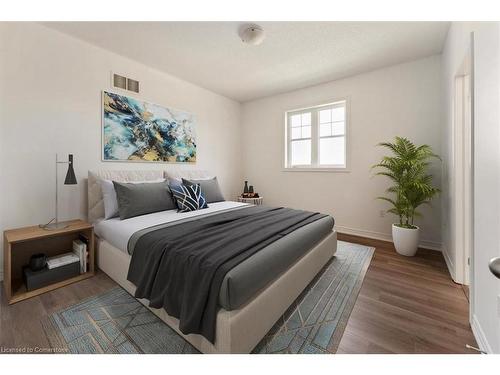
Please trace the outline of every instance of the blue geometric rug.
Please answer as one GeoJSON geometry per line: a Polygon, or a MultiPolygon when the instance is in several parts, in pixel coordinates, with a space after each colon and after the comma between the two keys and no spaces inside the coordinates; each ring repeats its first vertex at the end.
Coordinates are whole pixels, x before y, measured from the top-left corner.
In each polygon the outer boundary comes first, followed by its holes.
{"type": "MultiPolygon", "coordinates": [[[[52,348],[58,348],[59,352],[80,353],[108,353],[191,354],[199,352],[139,302],[120,287],[116,287],[105,293],[91,298],[44,318],[41,323],[52,348]]],[[[370,247],[339,241],[336,255],[327,264],[256,347],[252,353],[335,353],[360,289],[374,251],[370,247]]]]}

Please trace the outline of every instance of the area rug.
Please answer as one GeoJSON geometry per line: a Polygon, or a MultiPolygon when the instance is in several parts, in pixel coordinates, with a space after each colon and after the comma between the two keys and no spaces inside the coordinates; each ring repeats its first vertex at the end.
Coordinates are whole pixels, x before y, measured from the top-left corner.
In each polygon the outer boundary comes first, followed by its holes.
{"type": "MultiPolygon", "coordinates": [[[[106,293],[96,296],[57,312],[43,319],[42,324],[50,345],[60,352],[79,353],[162,353],[167,354],[198,353],[198,351],[139,302],[120,287],[115,287],[106,293]]],[[[354,305],[374,250],[370,247],[339,241],[336,255],[331,259],[256,347],[252,353],[335,353],[354,305]]]]}

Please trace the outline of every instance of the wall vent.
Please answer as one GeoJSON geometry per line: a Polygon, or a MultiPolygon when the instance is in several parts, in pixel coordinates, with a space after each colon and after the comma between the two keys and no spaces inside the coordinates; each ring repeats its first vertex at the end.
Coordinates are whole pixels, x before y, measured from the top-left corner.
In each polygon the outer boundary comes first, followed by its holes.
{"type": "Polygon", "coordinates": [[[127,78],[127,90],[132,91],[136,93],[139,93],[139,81],[134,80],[129,78],[127,78]]]}
{"type": "Polygon", "coordinates": [[[118,88],[124,90],[130,91],[135,93],[139,93],[139,81],[123,76],[118,74],[112,73],[112,85],[114,88],[118,88]]]}
{"type": "Polygon", "coordinates": [[[123,76],[117,74],[113,74],[113,87],[122,89],[126,90],[127,88],[127,78],[123,76]]]}

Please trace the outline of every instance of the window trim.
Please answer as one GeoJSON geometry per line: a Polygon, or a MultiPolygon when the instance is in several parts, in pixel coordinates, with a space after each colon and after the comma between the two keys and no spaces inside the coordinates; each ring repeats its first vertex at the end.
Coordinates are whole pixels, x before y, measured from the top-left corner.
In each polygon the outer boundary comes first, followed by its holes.
{"type": "Polygon", "coordinates": [[[285,172],[301,172],[305,171],[310,172],[350,172],[350,118],[350,101],[349,97],[342,97],[327,101],[326,103],[316,104],[309,106],[286,110],[284,113],[284,138],[283,161],[282,165],[285,172]],[[319,146],[321,138],[338,137],[342,135],[325,137],[319,137],[319,129],[318,108],[332,106],[345,101],[345,131],[343,136],[345,137],[345,147],[344,151],[345,161],[345,165],[319,165],[319,146]],[[298,165],[290,166],[291,154],[291,134],[289,121],[291,113],[295,114],[307,112],[314,110],[311,114],[311,165],[298,165]],[[313,139],[317,139],[317,142],[313,142],[313,139]]]}

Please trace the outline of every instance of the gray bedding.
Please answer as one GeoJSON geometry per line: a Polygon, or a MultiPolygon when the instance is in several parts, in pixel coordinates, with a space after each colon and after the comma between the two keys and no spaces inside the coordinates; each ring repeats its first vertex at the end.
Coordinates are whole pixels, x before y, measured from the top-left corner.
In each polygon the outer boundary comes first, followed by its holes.
{"type": "MultiPolygon", "coordinates": [[[[296,261],[305,254],[315,245],[331,233],[334,225],[334,220],[331,216],[327,216],[297,229],[284,237],[270,244],[229,271],[224,278],[221,287],[218,300],[220,306],[228,311],[238,309],[251,299],[260,290],[264,288],[284,272],[296,261]]],[[[196,220],[197,216],[183,220],[143,229],[137,232],[132,236],[128,244],[128,251],[131,255],[139,237],[151,231],[160,228],[196,220]]],[[[202,217],[216,215],[222,212],[245,209],[250,206],[233,208],[204,215],[202,217]]]]}
{"type": "MultiPolygon", "coordinates": [[[[185,334],[201,334],[211,342],[215,340],[215,328],[217,311],[220,305],[219,297],[224,279],[232,270],[260,252],[268,246],[287,237],[297,230],[322,219],[328,219],[327,215],[312,212],[280,207],[253,206],[243,209],[199,217],[195,220],[152,230],[136,239],[128,272],[127,279],[136,285],[135,297],[148,299],[151,307],[162,308],[170,315],[179,319],[179,330],[185,334]]],[[[248,285],[258,283],[253,292],[248,292],[247,288],[242,288],[251,297],[259,289],[275,278],[311,247],[295,246],[292,252],[287,251],[292,242],[287,242],[270,251],[267,257],[262,258],[268,263],[268,269],[261,274],[246,280],[248,285]],[[261,286],[259,278],[266,278],[261,286]]],[[[247,275],[256,274],[255,265],[251,265],[247,270],[247,275]]],[[[239,303],[243,303],[240,294],[236,293],[239,303]]],[[[231,290],[231,281],[226,289],[231,290]]],[[[231,298],[233,293],[225,293],[231,298]]],[[[323,227],[328,228],[332,221],[323,227]]],[[[315,237],[309,234],[310,240],[315,237]]],[[[304,237],[299,235],[296,240],[304,237]]]]}
{"type": "Polygon", "coordinates": [[[229,271],[226,275],[221,286],[219,297],[219,305],[228,311],[237,309],[250,300],[259,290],[264,288],[270,283],[287,270],[291,265],[310,250],[315,245],[327,236],[332,230],[334,223],[333,217],[327,216],[304,226],[299,228],[267,246],[229,271]]]}

